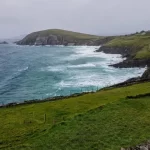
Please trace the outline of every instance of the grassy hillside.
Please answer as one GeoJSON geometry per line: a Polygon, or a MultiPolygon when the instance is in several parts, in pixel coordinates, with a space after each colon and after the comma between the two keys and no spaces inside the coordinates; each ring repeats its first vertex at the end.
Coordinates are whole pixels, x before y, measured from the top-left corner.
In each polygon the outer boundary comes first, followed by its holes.
{"type": "Polygon", "coordinates": [[[69,43],[74,43],[76,45],[83,45],[92,44],[99,39],[103,39],[104,38],[99,36],[87,34],[75,32],[65,30],[55,29],[48,29],[50,30],[46,30],[35,32],[34,32],[28,35],[23,39],[22,40],[17,42],[17,44],[22,45],[35,45],[33,44],[42,45],[67,45],[69,43]]]}
{"type": "Polygon", "coordinates": [[[39,137],[34,139],[27,147],[31,144],[31,149],[35,149],[38,150],[43,149],[64,150],[68,149],[69,150],[78,150],[76,149],[85,150],[119,150],[123,147],[135,146],[148,139],[150,139],[150,119],[149,121],[150,113],[150,96],[145,98],[128,100],[124,100],[110,104],[106,105],[107,106],[97,108],[82,115],[77,116],[72,119],[57,125],[51,129],[45,134],[39,137]]]}
{"type": "Polygon", "coordinates": [[[141,59],[150,58],[150,34],[146,34],[144,35],[140,34],[136,34],[134,35],[126,36],[122,36],[114,38],[112,41],[108,42],[105,46],[116,47],[130,47],[131,49],[131,54],[133,57],[133,59],[141,59]]]}
{"type": "Polygon", "coordinates": [[[80,40],[84,39],[82,40],[94,39],[101,38],[99,36],[87,34],[75,32],[65,30],[57,29],[48,29],[50,30],[45,30],[37,32],[31,33],[34,34],[40,34],[42,36],[47,36],[51,34],[56,35],[68,36],[73,38],[76,39],[82,39],[80,40]]]}
{"type": "Polygon", "coordinates": [[[49,149],[48,145],[53,149],[77,149],[79,148],[84,149],[88,149],[91,147],[95,148],[99,146],[103,149],[103,143],[104,145],[108,144],[107,149],[113,148],[113,149],[117,148],[121,145],[128,145],[143,141],[148,137],[147,132],[148,134],[149,118],[148,120],[149,111],[148,107],[150,104],[148,98],[141,100],[132,101],[124,100],[126,96],[130,95],[134,95],[147,93],[150,91],[150,82],[146,83],[138,84],[126,87],[118,88],[114,88],[106,90],[102,90],[96,93],[92,94],[88,94],[79,97],[66,99],[58,101],[24,105],[15,107],[5,108],[0,108],[0,149],[49,149]],[[135,122],[137,121],[145,121],[144,124],[135,122]],[[140,118],[136,118],[137,115],[140,115],[140,118]],[[133,131],[132,132],[131,136],[129,131],[133,131]],[[101,109],[102,105],[105,109],[101,109]],[[145,120],[142,117],[144,114],[145,120]],[[130,127],[130,120],[132,125],[130,127]],[[139,137],[137,140],[137,134],[139,137]],[[106,143],[110,141],[110,144],[106,143]],[[127,133],[125,135],[122,133],[127,133]],[[142,127],[145,126],[145,129],[142,127]],[[120,137],[117,136],[120,134],[120,137]],[[121,111],[123,108],[123,112],[121,111]],[[147,125],[146,123],[147,118],[147,125]]]}

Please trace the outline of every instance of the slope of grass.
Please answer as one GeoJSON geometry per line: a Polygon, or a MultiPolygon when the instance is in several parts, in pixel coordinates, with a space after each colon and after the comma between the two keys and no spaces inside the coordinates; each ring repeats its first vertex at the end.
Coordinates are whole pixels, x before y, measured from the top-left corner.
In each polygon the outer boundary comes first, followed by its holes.
{"type": "Polygon", "coordinates": [[[31,143],[35,136],[37,138],[49,131],[50,128],[59,123],[80,114],[83,114],[92,109],[120,100],[124,99],[127,95],[133,95],[142,94],[146,93],[150,91],[150,82],[146,83],[140,84],[138,84],[126,87],[110,89],[108,90],[102,90],[96,93],[92,94],[87,94],[83,96],[72,98],[62,100],[53,102],[48,102],[24,105],[15,107],[8,108],[4,108],[0,109],[0,136],[1,134],[0,143],[0,148],[6,148],[4,149],[15,147],[20,145],[23,143],[25,143],[29,138],[31,143]]]}
{"type": "Polygon", "coordinates": [[[143,49],[136,53],[136,54],[135,58],[138,59],[146,58],[150,58],[150,45],[146,46],[143,48],[143,49]]]}
{"type": "Polygon", "coordinates": [[[29,41],[30,40],[34,39],[37,35],[41,37],[43,36],[44,37],[51,35],[55,35],[57,36],[61,35],[62,36],[66,39],[82,40],[93,40],[91,39],[95,40],[101,38],[102,38],[102,37],[94,35],[87,34],[81,33],[70,31],[58,29],[48,29],[50,30],[37,31],[39,32],[34,32],[30,34],[26,37],[29,41]]]}
{"type": "Polygon", "coordinates": [[[123,147],[127,147],[134,146],[145,141],[150,138],[150,97],[144,97],[146,98],[125,100],[114,102],[103,107],[98,108],[88,112],[82,115],[77,116],[70,120],[57,125],[51,129],[46,134],[34,139],[27,147],[33,148],[37,150],[43,149],[62,150],[78,150],[76,149],[85,150],[119,150],[123,147]]]}
{"type": "Polygon", "coordinates": [[[133,35],[131,36],[127,36],[117,37],[111,41],[106,44],[106,46],[115,47],[130,47],[131,49],[131,55],[133,55],[135,59],[150,58],[150,36],[148,35],[133,35]]]}
{"type": "Polygon", "coordinates": [[[48,45],[50,44],[47,40],[55,41],[55,37],[57,40],[58,41],[54,44],[62,44],[62,45],[66,43],[64,42],[71,43],[78,43],[79,45],[86,44],[86,42],[91,42],[99,40],[104,38],[105,37],[93,35],[81,33],[64,30],[58,29],[48,29],[50,30],[46,30],[30,33],[32,34],[29,34],[24,38],[20,41],[17,42],[17,44],[30,45],[34,45],[37,39],[38,38],[39,38],[44,42],[43,45],[48,44],[48,45]],[[50,39],[50,35],[57,36],[50,39]]]}
{"type": "Polygon", "coordinates": [[[48,29],[50,30],[46,30],[37,32],[35,32],[41,35],[42,36],[46,36],[51,34],[55,35],[70,36],[73,38],[78,39],[94,39],[101,38],[99,36],[87,34],[76,32],[64,30],[58,29],[48,29]]]}

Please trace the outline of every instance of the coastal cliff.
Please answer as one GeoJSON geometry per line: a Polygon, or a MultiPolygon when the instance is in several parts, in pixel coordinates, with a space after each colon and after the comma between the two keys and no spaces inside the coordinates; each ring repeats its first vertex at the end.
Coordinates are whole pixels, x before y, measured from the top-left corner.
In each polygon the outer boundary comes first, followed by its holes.
{"type": "Polygon", "coordinates": [[[26,36],[25,38],[20,41],[16,42],[19,45],[53,45],[64,45],[68,46],[81,45],[100,45],[106,43],[114,38],[112,37],[101,37],[99,36],[86,34],[69,31],[57,29],[49,29],[51,30],[46,30],[32,33],[26,36]]]}
{"type": "Polygon", "coordinates": [[[97,52],[102,52],[110,54],[121,54],[123,58],[127,58],[124,61],[117,64],[110,65],[119,68],[139,67],[143,67],[147,66],[150,67],[150,33],[145,33],[144,35],[138,34],[133,35],[116,37],[110,41],[105,44],[96,51],[97,52]]]}
{"type": "Polygon", "coordinates": [[[109,54],[121,54],[123,58],[127,58],[124,61],[116,64],[111,65],[111,66],[119,68],[123,68],[138,67],[143,67],[147,66],[150,67],[150,58],[145,58],[137,59],[135,58],[133,53],[131,52],[134,51],[132,47],[115,47],[103,46],[99,48],[100,49],[96,51],[99,52],[103,52],[109,54]]]}

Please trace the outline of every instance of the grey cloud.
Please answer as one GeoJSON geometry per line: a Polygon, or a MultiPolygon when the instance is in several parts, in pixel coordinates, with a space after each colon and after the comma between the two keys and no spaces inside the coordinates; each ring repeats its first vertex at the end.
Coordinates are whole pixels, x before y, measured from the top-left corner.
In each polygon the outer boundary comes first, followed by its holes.
{"type": "Polygon", "coordinates": [[[53,28],[58,28],[76,31],[94,34],[107,35],[121,34],[139,31],[144,29],[145,30],[150,30],[150,16],[149,18],[150,10],[149,8],[150,2],[149,0],[87,0],[0,0],[0,38],[6,38],[24,34],[39,30],[53,28]]]}

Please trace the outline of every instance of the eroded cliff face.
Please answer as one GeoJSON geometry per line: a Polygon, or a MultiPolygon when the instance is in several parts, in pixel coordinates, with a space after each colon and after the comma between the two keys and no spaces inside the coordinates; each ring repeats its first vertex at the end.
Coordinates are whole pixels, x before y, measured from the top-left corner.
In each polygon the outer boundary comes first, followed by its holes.
{"type": "Polygon", "coordinates": [[[150,150],[150,141],[146,142],[142,144],[138,145],[135,147],[125,148],[121,148],[121,150],[150,150]]]}
{"type": "Polygon", "coordinates": [[[18,42],[17,43],[17,44],[22,45],[86,45],[86,43],[90,42],[88,41],[78,40],[74,40],[70,38],[69,40],[69,38],[65,38],[59,35],[60,36],[56,35],[58,36],[54,35],[51,35],[47,36],[40,36],[34,37],[30,38],[32,37],[27,37],[24,39],[18,42]]]}
{"type": "Polygon", "coordinates": [[[16,42],[18,45],[59,45],[63,43],[62,40],[62,38],[54,35],[44,36],[37,35],[31,34],[33,35],[29,35],[25,37],[25,38],[20,41],[16,42]]]}
{"type": "Polygon", "coordinates": [[[85,39],[73,38],[70,36],[54,35],[52,34],[45,36],[40,35],[36,33],[32,34],[31,34],[27,36],[23,39],[21,41],[15,42],[19,45],[66,45],[64,46],[70,45],[68,46],[77,45],[83,45],[94,46],[98,46],[104,44],[113,39],[113,37],[108,37],[93,39],[85,39]]]}
{"type": "Polygon", "coordinates": [[[132,48],[130,47],[124,46],[126,47],[115,47],[117,46],[113,47],[107,46],[103,46],[101,47],[96,51],[99,52],[103,52],[109,54],[120,54],[124,56],[129,55],[131,52],[132,48]]]}
{"type": "Polygon", "coordinates": [[[62,40],[62,38],[54,35],[50,35],[46,37],[38,37],[35,39],[35,43],[33,44],[38,45],[61,45],[59,44],[63,43],[62,40]]]}
{"type": "Polygon", "coordinates": [[[111,65],[112,66],[118,68],[126,68],[137,67],[141,68],[142,67],[146,67],[146,66],[150,67],[150,59],[128,59],[127,57],[127,59],[122,62],[121,62],[117,64],[111,65]]]}
{"type": "Polygon", "coordinates": [[[145,59],[147,58],[141,59],[135,59],[134,54],[134,53],[136,50],[135,48],[127,46],[117,47],[105,46],[103,46],[99,48],[96,52],[103,52],[109,54],[121,54],[123,58],[125,58],[127,59],[122,62],[115,64],[109,66],[112,66],[118,68],[123,68],[138,67],[143,67],[147,66],[150,67],[150,60],[149,58],[145,59]]]}

